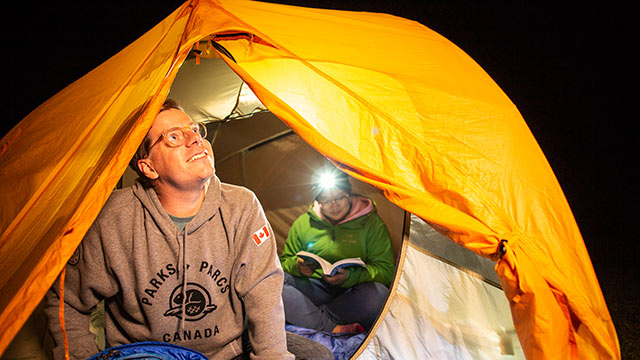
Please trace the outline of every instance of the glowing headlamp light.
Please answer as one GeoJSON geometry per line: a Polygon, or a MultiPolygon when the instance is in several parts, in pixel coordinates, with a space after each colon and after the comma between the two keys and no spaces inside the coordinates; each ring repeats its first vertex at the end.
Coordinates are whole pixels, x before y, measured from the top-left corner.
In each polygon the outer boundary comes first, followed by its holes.
{"type": "Polygon", "coordinates": [[[329,172],[324,172],[326,173],[321,174],[318,182],[320,186],[323,190],[328,190],[334,188],[336,185],[336,178],[334,174],[329,172]]]}
{"type": "Polygon", "coordinates": [[[325,191],[342,190],[348,194],[351,194],[351,186],[345,173],[334,168],[325,168],[314,173],[311,189],[315,200],[316,198],[325,191]]]}

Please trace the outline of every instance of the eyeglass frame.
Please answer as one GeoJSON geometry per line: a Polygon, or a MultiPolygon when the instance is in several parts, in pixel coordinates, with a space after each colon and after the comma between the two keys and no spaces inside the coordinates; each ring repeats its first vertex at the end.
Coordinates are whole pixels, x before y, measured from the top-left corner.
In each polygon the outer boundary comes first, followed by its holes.
{"type": "Polygon", "coordinates": [[[166,140],[168,146],[173,148],[181,146],[185,144],[190,134],[197,134],[200,138],[205,139],[207,134],[207,129],[205,125],[199,122],[193,122],[192,124],[182,127],[174,127],[163,131],[156,141],[149,146],[146,152],[147,156],[148,156],[152,148],[162,140],[167,138],[167,133],[178,130],[182,131],[184,138],[184,142],[175,145],[171,144],[166,140]],[[193,129],[194,124],[198,129],[198,133],[190,132],[186,131],[185,129],[193,129]]]}
{"type": "Polygon", "coordinates": [[[322,200],[316,199],[317,202],[323,207],[328,205],[344,201],[344,200],[349,199],[350,195],[349,194],[345,194],[345,195],[329,200],[322,200]]]}

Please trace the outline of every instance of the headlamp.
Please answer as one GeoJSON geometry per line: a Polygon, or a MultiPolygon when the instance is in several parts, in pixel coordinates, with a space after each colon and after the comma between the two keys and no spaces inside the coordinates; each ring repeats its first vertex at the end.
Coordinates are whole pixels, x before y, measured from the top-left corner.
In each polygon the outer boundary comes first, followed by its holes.
{"type": "Polygon", "coordinates": [[[318,184],[319,184],[323,191],[333,189],[336,185],[336,179],[335,175],[331,172],[325,172],[320,175],[320,176],[318,180],[318,184]]]}
{"type": "Polygon", "coordinates": [[[343,172],[333,167],[327,167],[319,170],[314,174],[312,182],[312,191],[315,200],[323,192],[337,189],[345,191],[347,194],[351,194],[351,184],[349,183],[348,176],[343,172]]]}

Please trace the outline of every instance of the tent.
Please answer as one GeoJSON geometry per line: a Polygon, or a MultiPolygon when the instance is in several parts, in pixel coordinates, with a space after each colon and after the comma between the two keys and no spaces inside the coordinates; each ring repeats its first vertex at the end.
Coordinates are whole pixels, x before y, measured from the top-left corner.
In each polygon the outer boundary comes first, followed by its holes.
{"type": "MultiPolygon", "coordinates": [[[[170,91],[181,93],[173,84],[180,70],[209,61],[224,62],[241,80],[230,104],[230,113],[212,111],[202,100],[194,99],[190,112],[197,121],[212,122],[218,174],[229,173],[227,181],[244,183],[258,193],[280,237],[301,201],[287,203],[273,191],[294,157],[309,152],[319,160],[329,159],[362,184],[362,189],[390,203],[385,220],[401,234],[396,241],[398,268],[391,295],[375,327],[354,356],[358,358],[573,358],[621,358],[616,333],[577,225],[555,176],[517,109],[490,77],[459,48],[422,24],[389,15],[312,9],[255,2],[190,0],[139,39],[35,109],[4,137],[0,145],[0,261],[0,355],[6,350],[71,255],[114,187],[122,180],[128,162],[170,91]],[[250,122],[240,133],[248,136],[232,150],[224,153],[225,130],[250,122]],[[283,150],[261,159],[257,154],[270,148],[283,150]],[[262,104],[251,106],[253,93],[262,104]]],[[[191,86],[205,95],[212,89],[201,80],[191,86]]],[[[304,187],[291,176],[288,184],[304,187]]]]}

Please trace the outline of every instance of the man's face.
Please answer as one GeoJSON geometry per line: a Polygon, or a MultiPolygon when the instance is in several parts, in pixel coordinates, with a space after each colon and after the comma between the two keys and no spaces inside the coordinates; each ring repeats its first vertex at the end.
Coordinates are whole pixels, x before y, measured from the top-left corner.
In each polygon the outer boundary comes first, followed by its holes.
{"type": "MultiPolygon", "coordinates": [[[[213,152],[210,143],[194,133],[188,133],[184,144],[176,147],[170,147],[164,139],[151,148],[147,158],[153,171],[149,177],[156,180],[159,185],[180,189],[187,189],[195,186],[200,188],[214,173],[214,167],[213,152]]],[[[194,124],[185,112],[175,109],[169,109],[158,114],[148,134],[153,143],[162,136],[163,132],[175,128],[182,128],[194,124]]]]}

